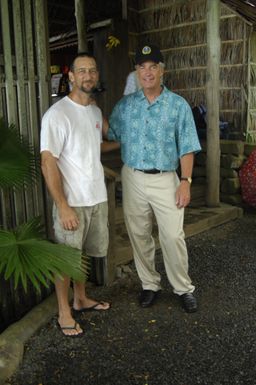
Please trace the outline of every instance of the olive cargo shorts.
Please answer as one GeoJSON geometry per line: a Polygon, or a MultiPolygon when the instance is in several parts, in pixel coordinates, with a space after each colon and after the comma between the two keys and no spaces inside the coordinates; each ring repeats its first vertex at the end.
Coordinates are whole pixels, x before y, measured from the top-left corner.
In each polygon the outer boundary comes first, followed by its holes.
{"type": "Polygon", "coordinates": [[[73,207],[77,214],[79,219],[79,225],[77,229],[73,231],[63,229],[59,219],[58,211],[55,205],[53,207],[53,218],[55,238],[58,243],[62,243],[86,252],[87,255],[95,257],[103,257],[107,255],[109,238],[108,225],[108,202],[103,202],[93,206],[83,207],[73,207]]]}

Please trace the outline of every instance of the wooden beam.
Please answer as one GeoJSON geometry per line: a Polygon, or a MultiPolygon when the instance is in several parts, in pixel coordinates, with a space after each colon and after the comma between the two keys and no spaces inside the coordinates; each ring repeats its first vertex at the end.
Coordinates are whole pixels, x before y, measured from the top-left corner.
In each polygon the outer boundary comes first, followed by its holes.
{"type": "Polygon", "coordinates": [[[219,97],[220,81],[219,77],[220,67],[220,33],[219,29],[220,21],[220,0],[207,0],[207,71],[206,92],[207,114],[207,159],[206,164],[207,180],[206,203],[208,207],[215,207],[219,206],[220,165],[220,151],[219,128],[219,97]]]}

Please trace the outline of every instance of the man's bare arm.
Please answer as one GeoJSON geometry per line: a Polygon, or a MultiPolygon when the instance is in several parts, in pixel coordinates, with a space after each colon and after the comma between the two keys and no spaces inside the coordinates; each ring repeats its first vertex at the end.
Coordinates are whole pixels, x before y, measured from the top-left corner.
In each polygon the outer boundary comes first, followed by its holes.
{"type": "MultiPolygon", "coordinates": [[[[190,187],[190,183],[187,181],[181,181],[181,182],[176,192],[176,203],[179,208],[186,207],[190,202],[191,196],[190,187]]],[[[181,176],[184,177],[191,177],[192,175],[193,166],[194,158],[194,153],[188,153],[181,157],[180,161],[181,169],[181,176]]]]}
{"type": "Polygon", "coordinates": [[[102,131],[102,135],[104,139],[107,139],[108,130],[109,128],[109,124],[107,118],[103,116],[102,131]]]}
{"type": "Polygon", "coordinates": [[[51,152],[47,151],[43,151],[41,154],[41,166],[43,175],[48,189],[58,209],[59,214],[62,225],[64,229],[69,230],[75,230],[77,227],[79,222],[78,218],[74,209],[69,206],[64,193],[63,188],[62,181],[62,177],[59,169],[57,163],[57,159],[53,156],[51,152]]]}
{"type": "Polygon", "coordinates": [[[120,144],[119,142],[111,141],[106,141],[104,140],[101,144],[101,152],[103,153],[112,151],[116,150],[120,148],[120,144]]]}

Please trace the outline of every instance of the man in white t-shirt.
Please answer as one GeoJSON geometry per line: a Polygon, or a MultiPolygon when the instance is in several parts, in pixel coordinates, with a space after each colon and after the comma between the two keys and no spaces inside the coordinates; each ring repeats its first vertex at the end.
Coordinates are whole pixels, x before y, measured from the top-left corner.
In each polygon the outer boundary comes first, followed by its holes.
{"type": "MultiPolygon", "coordinates": [[[[42,171],[49,191],[54,201],[53,216],[55,237],[57,241],[85,251],[87,255],[94,257],[103,257],[107,255],[108,241],[108,217],[107,194],[104,179],[104,173],[100,158],[100,150],[102,139],[102,115],[100,109],[94,104],[90,103],[90,97],[97,84],[99,77],[95,58],[86,53],[81,53],[75,58],[70,68],[69,77],[72,84],[72,90],[70,94],[51,106],[42,118],[41,143],[41,149],[42,171]]],[[[83,332],[79,324],[74,320],[68,300],[68,292],[70,284],[70,278],[66,276],[62,279],[56,279],[55,285],[59,309],[58,323],[64,335],[71,336],[77,335],[83,332]]],[[[74,292],[73,307],[73,313],[91,310],[103,311],[109,309],[110,304],[106,302],[98,302],[88,297],[85,292],[85,284],[81,282],[74,282],[73,287],[74,292]]]]}

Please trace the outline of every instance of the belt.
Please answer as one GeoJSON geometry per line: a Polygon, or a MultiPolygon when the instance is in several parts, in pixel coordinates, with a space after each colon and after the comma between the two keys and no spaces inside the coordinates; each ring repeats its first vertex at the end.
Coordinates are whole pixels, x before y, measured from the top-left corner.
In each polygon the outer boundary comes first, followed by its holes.
{"type": "Polygon", "coordinates": [[[169,172],[166,170],[150,169],[143,170],[134,168],[134,171],[138,171],[148,174],[156,174],[165,172],[169,172]]]}

